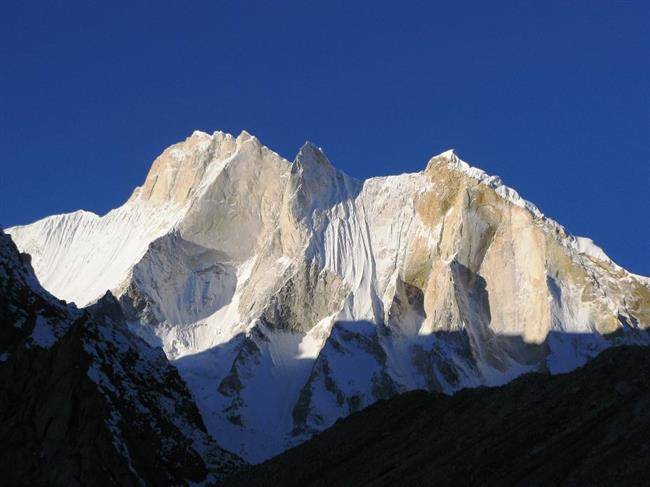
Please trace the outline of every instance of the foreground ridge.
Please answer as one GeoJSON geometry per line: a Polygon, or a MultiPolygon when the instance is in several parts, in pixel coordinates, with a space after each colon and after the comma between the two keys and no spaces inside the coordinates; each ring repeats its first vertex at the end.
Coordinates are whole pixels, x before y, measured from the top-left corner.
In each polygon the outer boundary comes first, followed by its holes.
{"type": "Polygon", "coordinates": [[[557,373],[571,371],[610,346],[648,342],[646,329],[650,326],[650,281],[620,268],[588,239],[573,236],[496,178],[466,164],[451,150],[432,158],[421,172],[359,181],[338,170],[319,147],[307,142],[290,163],[251,135],[195,132],[184,141],[169,147],[155,160],[145,180],[124,205],[101,217],[84,211],[56,216],[8,230],[21,250],[30,253],[35,271],[45,288],[58,297],[85,307],[111,290],[130,329],[153,346],[161,347],[192,391],[208,431],[226,447],[251,462],[259,462],[305,440],[345,416],[375,402],[414,389],[451,393],[467,387],[503,384],[528,371],[557,373]]]}
{"type": "Polygon", "coordinates": [[[551,377],[537,374],[526,375],[502,387],[465,390],[451,396],[414,391],[375,404],[340,421],[311,440],[228,480],[224,485],[239,486],[284,485],[289,486],[365,485],[382,486],[405,485],[430,485],[434,478],[436,485],[643,485],[647,478],[647,453],[650,447],[650,347],[624,347],[606,351],[582,368],[570,373],[551,377]]]}
{"type": "Polygon", "coordinates": [[[28,255],[20,255],[10,238],[0,228],[0,445],[0,464],[5,485],[174,485],[217,480],[243,466],[244,462],[235,455],[220,448],[207,432],[190,394],[182,380],[160,350],[151,347],[127,330],[118,302],[109,292],[85,312],[58,301],[41,288],[30,267],[28,255]]]}

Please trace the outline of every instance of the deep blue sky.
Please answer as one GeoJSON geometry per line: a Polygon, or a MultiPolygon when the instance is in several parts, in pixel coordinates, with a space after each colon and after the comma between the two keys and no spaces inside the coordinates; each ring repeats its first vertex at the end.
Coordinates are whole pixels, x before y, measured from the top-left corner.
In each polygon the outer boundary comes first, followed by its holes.
{"type": "Polygon", "coordinates": [[[84,208],[101,214],[122,203],[144,178],[152,160],[167,146],[186,137],[194,130],[239,132],[244,128],[290,160],[306,138],[323,147],[335,165],[357,178],[421,170],[429,157],[453,146],[464,159],[501,178],[575,234],[590,236],[618,262],[634,272],[650,275],[650,2],[579,1],[569,2],[317,2],[30,2],[5,0],[0,7],[0,225],[27,223],[46,215],[84,208]]]}

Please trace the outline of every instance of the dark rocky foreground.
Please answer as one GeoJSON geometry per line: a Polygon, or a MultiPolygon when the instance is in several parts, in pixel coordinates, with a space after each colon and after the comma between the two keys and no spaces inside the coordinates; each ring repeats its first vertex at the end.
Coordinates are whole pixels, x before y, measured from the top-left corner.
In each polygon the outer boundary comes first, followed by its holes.
{"type": "Polygon", "coordinates": [[[647,485],[650,480],[650,347],[621,347],[607,350],[585,366],[568,374],[553,376],[537,374],[524,376],[502,387],[470,389],[448,396],[417,391],[379,402],[338,422],[334,426],[307,442],[226,481],[227,486],[288,486],[503,485],[647,485]]]}
{"type": "Polygon", "coordinates": [[[32,272],[28,256],[19,255],[11,239],[0,230],[0,485],[51,485],[185,485],[191,482],[216,481],[240,467],[244,463],[238,457],[220,448],[208,434],[191,395],[175,369],[168,362],[161,350],[152,348],[128,331],[116,300],[109,294],[87,310],[79,310],[54,298],[41,288],[32,272]]]}

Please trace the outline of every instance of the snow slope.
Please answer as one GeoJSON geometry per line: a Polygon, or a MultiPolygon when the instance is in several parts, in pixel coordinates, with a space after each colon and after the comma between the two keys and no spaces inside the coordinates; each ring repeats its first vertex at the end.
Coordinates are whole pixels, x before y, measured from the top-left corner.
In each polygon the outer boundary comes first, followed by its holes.
{"type": "Polygon", "coordinates": [[[110,289],[118,298],[132,330],[167,352],[192,390],[209,431],[229,449],[256,463],[332,424],[336,419],[382,398],[415,388],[452,392],[468,386],[501,384],[531,369],[554,372],[571,370],[613,343],[644,342],[650,321],[650,288],[646,279],[621,269],[588,239],[574,237],[496,178],[466,164],[451,150],[432,158],[422,172],[357,181],[336,169],[321,150],[307,142],[291,164],[245,132],[237,136],[197,133],[158,156],[144,183],[124,205],[102,217],[82,212],[56,216],[8,230],[22,250],[33,254],[34,269],[46,288],[58,296],[84,306],[110,289]]]}

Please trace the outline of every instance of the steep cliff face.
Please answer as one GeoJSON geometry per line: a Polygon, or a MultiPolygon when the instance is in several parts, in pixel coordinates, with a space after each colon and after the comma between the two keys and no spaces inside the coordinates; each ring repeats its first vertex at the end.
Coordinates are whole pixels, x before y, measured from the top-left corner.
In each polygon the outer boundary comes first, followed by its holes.
{"type": "Polygon", "coordinates": [[[2,447],[0,457],[4,482],[8,485],[178,485],[222,478],[243,465],[241,459],[219,447],[207,432],[191,395],[175,369],[168,362],[161,350],[151,347],[127,330],[119,303],[109,292],[85,312],[58,301],[41,288],[33,274],[26,257],[21,258],[9,237],[0,230],[0,440],[2,447]]]}
{"type": "Polygon", "coordinates": [[[337,170],[319,148],[307,142],[290,164],[246,132],[237,137],[196,132],[185,141],[169,148],[156,160],[143,186],[121,207],[101,217],[84,213],[56,216],[25,226],[8,229],[21,249],[34,254],[34,269],[46,288],[59,297],[84,305],[111,290],[119,300],[132,330],[166,351],[195,395],[208,430],[226,441],[225,446],[256,462],[305,439],[344,416],[381,398],[416,388],[452,392],[468,386],[501,384],[527,371],[570,371],[612,344],[647,341],[644,331],[650,324],[650,282],[619,267],[588,239],[574,237],[497,179],[465,164],[451,150],[431,159],[423,172],[358,181],[337,170]]]}

